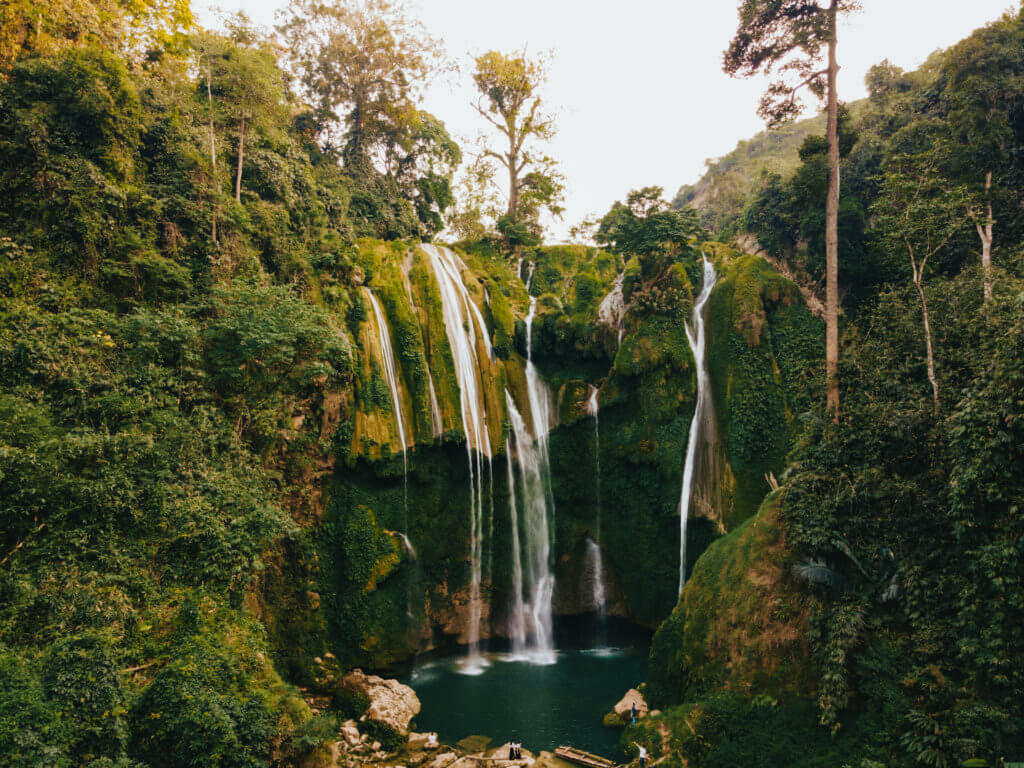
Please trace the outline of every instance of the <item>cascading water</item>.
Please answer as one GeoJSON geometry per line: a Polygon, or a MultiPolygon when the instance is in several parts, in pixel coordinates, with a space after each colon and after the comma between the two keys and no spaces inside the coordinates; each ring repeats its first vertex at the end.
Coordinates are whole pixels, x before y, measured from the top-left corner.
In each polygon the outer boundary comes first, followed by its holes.
{"type": "Polygon", "coordinates": [[[595,494],[595,527],[594,538],[587,541],[586,561],[584,570],[586,581],[591,590],[589,604],[603,617],[606,595],[604,580],[601,545],[602,539],[602,513],[599,414],[599,389],[592,386],[587,405],[587,412],[594,420],[595,494]]]}
{"type": "Polygon", "coordinates": [[[532,361],[532,326],[536,310],[536,298],[531,296],[529,311],[525,322],[526,330],[527,358],[525,370],[530,411],[533,430],[540,456],[543,483],[546,499],[553,511],[553,498],[550,481],[550,466],[548,448],[548,438],[552,425],[553,399],[549,388],[540,375],[532,361]]]}
{"type": "Polygon", "coordinates": [[[470,479],[470,526],[471,560],[469,650],[464,670],[468,672],[480,672],[484,664],[479,647],[482,612],[483,510],[483,460],[487,460],[490,471],[491,451],[481,375],[481,363],[477,351],[478,343],[482,344],[487,356],[492,357],[490,338],[482,315],[462,281],[460,272],[461,260],[447,248],[424,244],[422,248],[427,253],[441,294],[443,318],[452,355],[459,390],[460,410],[465,438],[470,479]]]}
{"type": "Polygon", "coordinates": [[[624,319],[628,308],[625,303],[623,291],[624,274],[620,273],[616,278],[612,290],[602,300],[598,309],[598,323],[616,330],[618,343],[621,347],[624,330],[624,319]]]}
{"type": "Polygon", "coordinates": [[[381,351],[385,377],[389,388],[403,456],[403,462],[407,470],[407,443],[405,433],[404,417],[399,393],[397,368],[391,343],[389,327],[386,318],[376,297],[370,289],[366,287],[365,292],[373,310],[378,334],[378,340],[381,351]]]}
{"type": "Polygon", "coordinates": [[[527,642],[526,649],[531,660],[540,663],[553,662],[552,601],[554,589],[554,576],[551,570],[551,527],[548,512],[549,508],[545,474],[547,470],[540,437],[534,438],[510,394],[506,392],[506,399],[515,445],[515,456],[519,471],[519,485],[523,508],[523,523],[525,550],[525,567],[513,565],[513,571],[521,571],[522,595],[517,606],[514,601],[513,610],[519,610],[519,617],[513,617],[513,626],[520,624],[524,625],[527,642]]]}
{"type": "MultiPolygon", "coordinates": [[[[680,567],[679,592],[682,593],[686,576],[686,545],[687,523],[695,493],[699,453],[713,461],[709,448],[713,449],[715,423],[709,376],[706,361],[706,334],[704,312],[705,306],[717,279],[717,274],[712,263],[703,255],[703,286],[692,311],[692,323],[686,324],[687,339],[697,367],[697,400],[690,427],[679,506],[680,520],[680,567]]],[[[713,477],[706,477],[704,481],[713,481],[713,477]]]]}
{"type": "MultiPolygon", "coordinates": [[[[509,630],[513,651],[517,655],[522,654],[526,647],[526,611],[523,593],[523,576],[515,475],[513,467],[513,454],[511,448],[511,438],[506,439],[507,476],[509,495],[510,532],[512,543],[512,601],[509,630]]],[[[511,400],[510,396],[506,390],[506,399],[511,400]]]]}
{"type": "Polygon", "coordinates": [[[431,411],[431,415],[432,433],[434,438],[440,437],[443,433],[443,417],[437,396],[433,378],[427,367],[428,379],[428,388],[431,411]]]}
{"type": "Polygon", "coordinates": [[[391,343],[390,332],[386,317],[375,295],[368,287],[364,289],[373,310],[386,380],[389,388],[403,456],[403,485],[404,537],[408,531],[408,460],[404,418],[398,385],[398,373],[391,343]]]}

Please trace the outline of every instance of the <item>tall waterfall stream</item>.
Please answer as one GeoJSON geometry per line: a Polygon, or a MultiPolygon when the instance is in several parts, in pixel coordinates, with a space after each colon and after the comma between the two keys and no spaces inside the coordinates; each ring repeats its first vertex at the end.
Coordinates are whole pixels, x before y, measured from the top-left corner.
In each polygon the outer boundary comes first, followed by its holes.
{"type": "Polygon", "coordinates": [[[694,498],[698,480],[713,481],[711,477],[698,478],[697,471],[700,461],[704,459],[703,466],[708,467],[713,459],[712,452],[715,421],[706,356],[706,337],[705,306],[717,279],[717,274],[712,263],[704,255],[703,260],[703,286],[692,310],[692,322],[686,325],[687,338],[697,367],[697,398],[689,433],[679,506],[680,522],[680,542],[679,593],[684,589],[686,577],[686,547],[687,525],[694,498]]]}

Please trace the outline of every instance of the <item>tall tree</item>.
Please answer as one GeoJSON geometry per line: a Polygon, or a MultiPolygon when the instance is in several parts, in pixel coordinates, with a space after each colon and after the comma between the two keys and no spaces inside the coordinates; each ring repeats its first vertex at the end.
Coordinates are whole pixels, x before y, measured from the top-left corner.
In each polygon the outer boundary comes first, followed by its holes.
{"type": "Polygon", "coordinates": [[[939,382],[936,372],[934,345],[925,287],[925,279],[930,259],[936,256],[964,226],[968,215],[968,195],[965,188],[949,186],[939,173],[933,152],[914,155],[897,155],[888,161],[879,180],[879,194],[872,208],[879,240],[892,253],[903,252],[909,262],[912,282],[920,302],[922,313],[922,327],[928,377],[932,390],[933,407],[937,413],[940,408],[939,382]]]}
{"type": "Polygon", "coordinates": [[[403,4],[397,0],[354,0],[342,3],[323,3],[318,0],[293,0],[279,29],[287,44],[289,56],[301,82],[316,105],[322,132],[330,134],[332,126],[340,120],[344,123],[343,151],[346,163],[366,166],[375,150],[383,150],[389,139],[406,127],[414,128],[421,118],[415,106],[418,94],[441,65],[442,55],[439,43],[428,35],[423,25],[411,18],[403,4]]]}
{"type": "Polygon", "coordinates": [[[773,126],[793,119],[803,111],[800,92],[806,88],[819,99],[824,98],[827,104],[827,130],[829,177],[826,204],[826,361],[827,407],[835,421],[839,415],[838,362],[839,358],[838,229],[840,179],[840,153],[838,124],[839,106],[836,81],[839,69],[837,54],[837,29],[839,16],[858,8],[857,0],[830,0],[822,6],[815,0],[743,0],[739,10],[739,27],[724,56],[724,70],[731,75],[749,76],[776,71],[782,76],[770,85],[759,106],[759,114],[773,126]],[[823,62],[823,49],[828,51],[823,62]]]}
{"type": "Polygon", "coordinates": [[[248,135],[282,122],[285,114],[285,98],[282,74],[277,66],[274,48],[258,32],[243,12],[227,19],[227,24],[230,40],[222,49],[222,55],[214,59],[213,74],[216,90],[223,100],[226,112],[234,127],[236,150],[236,170],[234,188],[235,201],[240,201],[245,148],[248,135]]]}
{"type": "Polygon", "coordinates": [[[536,229],[538,215],[545,209],[557,215],[561,214],[561,178],[552,159],[539,151],[536,144],[551,140],[554,134],[553,119],[543,111],[539,90],[547,79],[543,59],[531,60],[522,53],[511,55],[490,51],[476,58],[473,78],[480,95],[475,108],[504,139],[508,147],[499,151],[489,147],[484,150],[485,157],[493,158],[505,168],[508,178],[507,206],[504,221],[498,224],[504,231],[518,234],[519,229],[536,229]]]}

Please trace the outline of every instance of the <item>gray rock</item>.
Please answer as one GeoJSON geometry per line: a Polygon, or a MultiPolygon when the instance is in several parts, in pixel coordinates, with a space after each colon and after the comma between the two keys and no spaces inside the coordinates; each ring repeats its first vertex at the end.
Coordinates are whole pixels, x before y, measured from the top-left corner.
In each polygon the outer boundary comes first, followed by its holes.
{"type": "Polygon", "coordinates": [[[421,704],[413,689],[392,679],[386,680],[378,676],[364,674],[361,670],[356,670],[343,677],[343,683],[347,689],[360,692],[371,702],[364,716],[368,720],[386,725],[400,734],[407,734],[410,721],[420,712],[421,704]]]}

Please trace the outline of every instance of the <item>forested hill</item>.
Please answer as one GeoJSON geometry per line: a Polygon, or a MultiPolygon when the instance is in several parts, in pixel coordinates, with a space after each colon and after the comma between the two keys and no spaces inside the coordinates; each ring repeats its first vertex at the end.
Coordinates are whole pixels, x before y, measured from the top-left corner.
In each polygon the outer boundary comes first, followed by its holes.
{"type": "Polygon", "coordinates": [[[825,135],[825,116],[820,115],[759,133],[750,139],[740,141],[735,149],[717,159],[708,159],[704,173],[696,183],[680,186],[671,202],[673,208],[692,206],[700,212],[702,223],[711,230],[727,236],[738,233],[741,218],[753,193],[757,189],[764,174],[791,175],[799,164],[799,149],[806,137],[825,135]]]}

